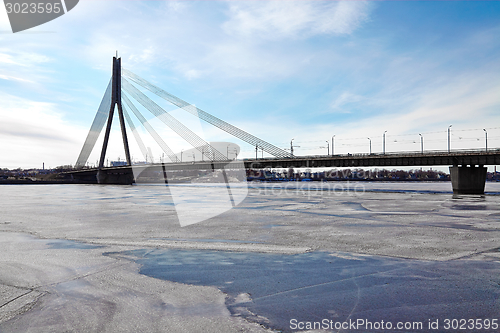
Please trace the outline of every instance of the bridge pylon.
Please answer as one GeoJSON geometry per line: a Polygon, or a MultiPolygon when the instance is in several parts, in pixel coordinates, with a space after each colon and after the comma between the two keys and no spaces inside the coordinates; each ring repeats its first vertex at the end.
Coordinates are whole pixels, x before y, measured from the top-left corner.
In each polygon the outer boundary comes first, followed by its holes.
{"type": "Polygon", "coordinates": [[[117,109],[119,117],[120,124],[127,165],[132,167],[124,117],[121,99],[121,58],[113,57],[112,88],[111,99],[111,103],[108,116],[105,134],[98,167],[97,180],[99,184],[108,184],[112,183],[125,184],[133,184],[133,175],[131,171],[114,175],[108,172],[103,171],[105,159],[115,108],[117,109]]]}

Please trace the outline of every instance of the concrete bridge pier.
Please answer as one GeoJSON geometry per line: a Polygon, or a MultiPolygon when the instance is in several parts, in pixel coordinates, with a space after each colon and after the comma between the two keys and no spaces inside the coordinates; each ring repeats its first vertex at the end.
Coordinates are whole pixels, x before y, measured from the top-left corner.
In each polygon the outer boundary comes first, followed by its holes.
{"type": "Polygon", "coordinates": [[[484,190],[487,172],[487,168],[481,165],[477,167],[474,165],[469,166],[463,165],[461,166],[453,166],[449,168],[453,191],[454,194],[484,194],[484,190]]]}
{"type": "Polygon", "coordinates": [[[134,183],[134,176],[131,168],[124,168],[117,170],[106,170],[102,169],[98,170],[97,175],[96,174],[98,184],[105,184],[126,185],[130,185],[134,183]]]}

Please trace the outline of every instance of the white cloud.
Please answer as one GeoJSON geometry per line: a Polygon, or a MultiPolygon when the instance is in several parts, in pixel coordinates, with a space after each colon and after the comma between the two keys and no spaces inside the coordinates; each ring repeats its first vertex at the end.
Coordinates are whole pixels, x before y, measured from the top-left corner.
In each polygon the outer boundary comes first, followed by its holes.
{"type": "Polygon", "coordinates": [[[197,78],[201,76],[201,71],[199,71],[194,69],[190,69],[185,72],[185,76],[189,79],[193,79],[197,78]]]}
{"type": "Polygon", "coordinates": [[[30,83],[34,83],[34,81],[29,80],[17,77],[5,75],[1,75],[0,73],[0,79],[7,80],[11,80],[23,82],[30,83]]]}
{"type": "Polygon", "coordinates": [[[222,25],[227,34],[247,36],[257,35],[266,39],[270,39],[309,36],[319,34],[331,34],[338,35],[351,33],[367,20],[371,5],[367,2],[361,1],[268,1],[249,1],[247,2],[230,2],[229,20],[222,25]]]}
{"type": "Polygon", "coordinates": [[[85,135],[81,129],[64,121],[59,113],[55,111],[56,105],[49,103],[39,102],[13,96],[0,92],[0,98],[3,102],[0,111],[0,140],[2,144],[0,145],[1,167],[15,168],[19,166],[26,167],[41,167],[41,162],[46,162],[46,165],[56,166],[64,163],[71,164],[72,155],[76,155],[79,148],[79,136],[85,135]]]}
{"type": "Polygon", "coordinates": [[[0,63],[5,64],[18,65],[22,65],[12,59],[14,58],[9,54],[4,53],[0,53],[0,63]]]}
{"type": "MultiPolygon", "coordinates": [[[[82,65],[109,71],[109,62],[103,62],[117,51],[123,58],[124,67],[173,71],[183,79],[189,80],[215,78],[221,83],[224,78],[233,79],[280,78],[293,76],[306,67],[319,67],[318,58],[323,65],[336,57],[325,50],[317,50],[314,57],[306,50],[290,44],[284,47],[270,44],[269,38],[301,36],[350,34],[366,20],[373,5],[365,2],[291,1],[224,2],[215,4],[209,16],[204,6],[181,2],[109,2],[81,1],[75,9],[63,17],[48,23],[44,28],[58,32],[43,37],[56,47],[55,51],[61,53],[63,48],[71,47],[76,61],[80,59],[82,65]],[[220,22],[221,14],[215,21],[212,14],[230,13],[224,24],[220,22]],[[239,19],[240,13],[245,18],[239,19]]],[[[33,37],[31,42],[34,48],[44,47],[33,37]]]]}
{"type": "MultiPolygon", "coordinates": [[[[149,46],[137,52],[127,53],[127,59],[132,66],[136,64],[141,64],[148,63],[146,64],[154,63],[155,59],[157,59],[158,55],[161,52],[157,52],[155,43],[152,43],[152,41],[147,39],[147,43],[145,44],[149,44],[149,46]]],[[[126,50],[127,51],[132,51],[130,50],[126,50]]],[[[125,50],[121,50],[121,51],[125,51],[125,50]]]]}
{"type": "Polygon", "coordinates": [[[183,12],[189,7],[187,3],[184,1],[176,1],[172,0],[170,1],[166,1],[165,4],[167,12],[175,12],[179,13],[183,12]]]}
{"type": "Polygon", "coordinates": [[[213,46],[206,55],[200,66],[206,65],[212,72],[227,78],[253,79],[258,78],[263,79],[270,78],[273,80],[288,76],[296,71],[298,67],[297,65],[301,52],[299,51],[292,55],[285,55],[280,52],[272,51],[254,44],[252,41],[241,40],[235,41],[221,42],[213,46]]]}
{"type": "Polygon", "coordinates": [[[344,92],[334,100],[331,104],[331,109],[336,112],[345,113],[351,113],[351,111],[348,109],[344,107],[348,105],[352,106],[352,105],[365,100],[364,96],[357,95],[350,92],[344,92]]]}
{"type": "Polygon", "coordinates": [[[19,66],[26,67],[30,67],[38,64],[45,63],[51,61],[51,59],[44,55],[33,52],[16,52],[11,50],[5,49],[0,49],[0,64],[14,65],[19,66]]]}
{"type": "Polygon", "coordinates": [[[22,90],[28,86],[38,91],[46,91],[46,84],[53,81],[53,78],[51,78],[52,70],[48,64],[53,60],[49,57],[34,51],[15,51],[4,48],[0,48],[0,79],[11,82],[0,82],[0,85],[7,85],[11,84],[10,89],[6,89],[3,86],[3,91],[22,92],[22,90]]]}

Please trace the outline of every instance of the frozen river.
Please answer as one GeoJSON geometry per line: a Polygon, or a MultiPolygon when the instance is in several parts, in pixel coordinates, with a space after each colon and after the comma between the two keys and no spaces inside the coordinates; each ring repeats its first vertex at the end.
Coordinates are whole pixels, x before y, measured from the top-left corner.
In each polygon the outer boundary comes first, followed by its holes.
{"type": "Polygon", "coordinates": [[[500,183],[486,183],[486,196],[452,196],[450,182],[430,183],[335,182],[331,183],[252,183],[244,200],[234,208],[214,217],[214,210],[204,213],[203,189],[193,187],[183,200],[196,208],[198,215],[206,214],[207,220],[181,227],[172,195],[178,193],[163,186],[29,185],[0,186],[0,332],[132,332],[147,331],[170,332],[227,332],[304,331],[315,328],[322,332],[420,332],[453,331],[498,331],[500,307],[500,183]]]}

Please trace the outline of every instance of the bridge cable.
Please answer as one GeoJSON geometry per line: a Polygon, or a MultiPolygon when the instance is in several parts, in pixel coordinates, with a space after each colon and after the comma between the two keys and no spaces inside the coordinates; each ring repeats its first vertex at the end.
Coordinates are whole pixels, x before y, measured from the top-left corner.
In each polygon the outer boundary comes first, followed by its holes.
{"type": "Polygon", "coordinates": [[[126,94],[122,92],[122,99],[128,106],[146,129],[153,138],[169,158],[173,162],[180,162],[177,157],[170,148],[161,138],[158,134],[135,106],[132,102],[126,95],[126,94]]]}
{"type": "Polygon", "coordinates": [[[143,141],[142,140],[136,127],[129,115],[125,107],[122,102],[122,110],[125,117],[125,119],[132,132],[145,159],[147,160],[147,155],[148,153],[143,141]]]}
{"type": "Polygon", "coordinates": [[[293,156],[288,152],[254,136],[208,113],[190,104],[143,79],[142,78],[126,69],[122,68],[122,73],[128,78],[137,84],[145,88],[174,105],[221,129],[226,132],[254,146],[257,146],[273,156],[281,158],[289,158],[293,156]]]}
{"type": "Polygon", "coordinates": [[[170,115],[166,116],[167,112],[160,107],[140,91],[128,82],[126,82],[124,86],[129,91],[125,90],[148,110],[184,139],[204,154],[211,151],[209,143],[208,144],[187,128],[170,115]],[[200,150],[199,146],[202,146],[200,150]]]}
{"type": "MultiPolygon", "coordinates": [[[[217,156],[210,159],[215,160],[227,160],[227,157],[218,151],[213,147],[183,125],[179,123],[183,128],[178,129],[176,132],[198,150],[205,156],[205,152],[210,152],[211,157],[215,155],[217,156]]],[[[133,89],[145,99],[145,103],[141,102],[140,103],[150,110],[153,114],[161,119],[168,126],[173,129],[171,125],[169,119],[164,119],[171,117],[174,121],[178,123],[176,119],[174,118],[145,95],[132,85],[129,83],[130,87],[133,89]],[[156,112],[155,113],[155,109],[159,110],[160,113],[156,112]]]]}
{"type": "Polygon", "coordinates": [[[180,136],[203,154],[207,152],[209,153],[209,160],[215,160],[226,161],[228,158],[181,123],[166,111],[155,103],[129,82],[126,79],[122,78],[122,88],[130,95],[146,108],[149,111],[180,136]]]}
{"type": "Polygon", "coordinates": [[[91,127],[75,165],[76,169],[85,166],[90,155],[101,132],[105,124],[108,117],[111,104],[112,80],[110,79],[109,83],[102,99],[99,107],[91,127]]]}

